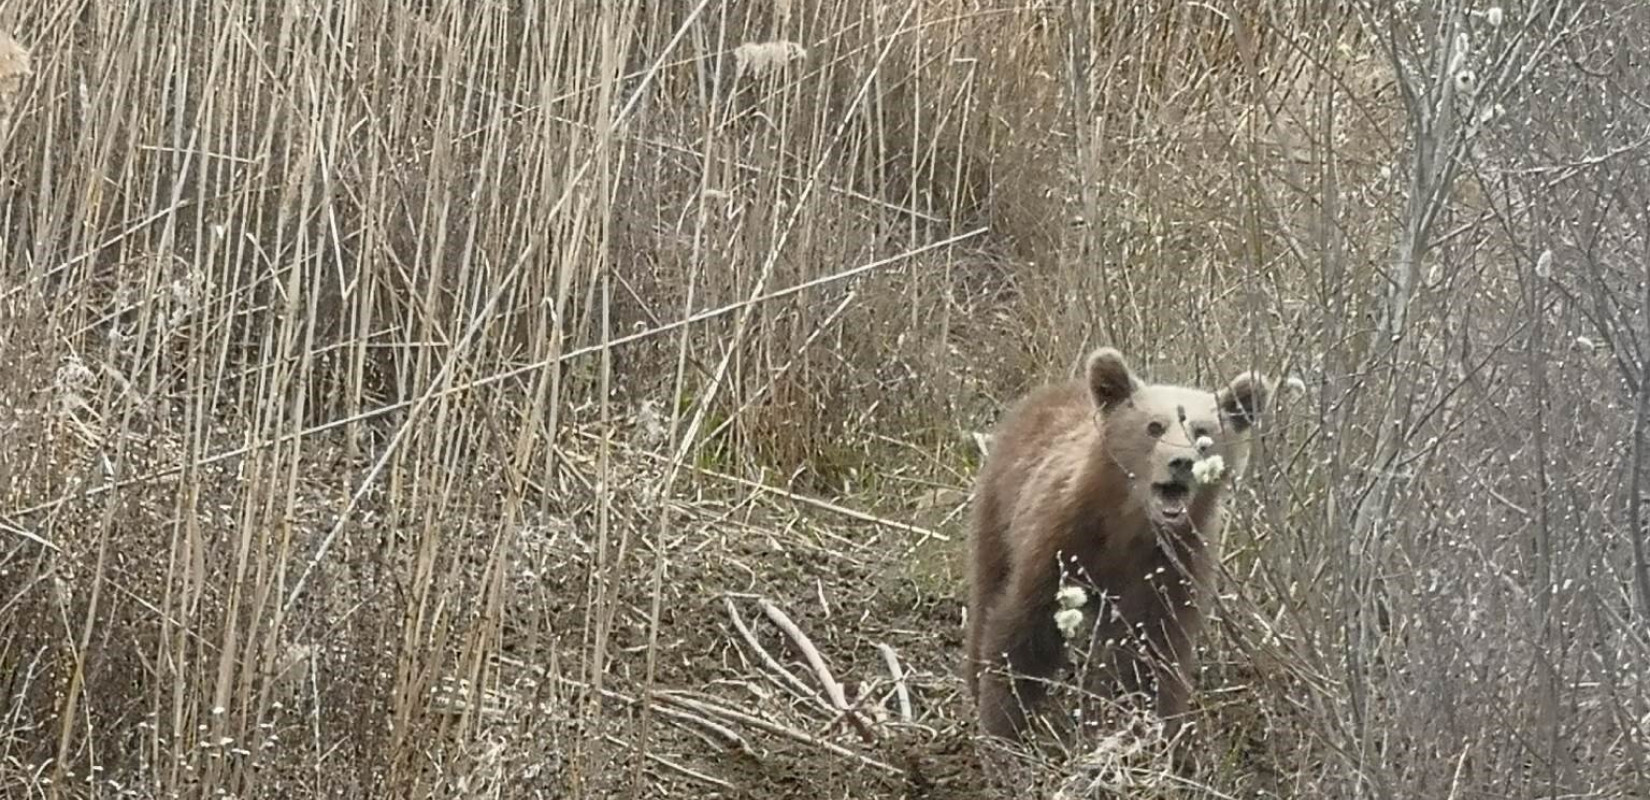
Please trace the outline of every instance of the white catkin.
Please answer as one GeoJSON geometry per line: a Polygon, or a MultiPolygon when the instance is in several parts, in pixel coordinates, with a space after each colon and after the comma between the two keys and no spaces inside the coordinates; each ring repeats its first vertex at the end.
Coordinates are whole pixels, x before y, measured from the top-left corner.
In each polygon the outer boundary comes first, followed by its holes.
{"type": "Polygon", "coordinates": [[[1200,483],[1208,484],[1219,480],[1224,473],[1225,467],[1223,458],[1217,454],[1198,461],[1193,467],[1194,478],[1200,483]]]}
{"type": "Polygon", "coordinates": [[[1054,622],[1064,638],[1071,639],[1076,635],[1078,627],[1081,623],[1083,615],[1081,610],[1073,608],[1062,608],[1054,614],[1054,622]]]}

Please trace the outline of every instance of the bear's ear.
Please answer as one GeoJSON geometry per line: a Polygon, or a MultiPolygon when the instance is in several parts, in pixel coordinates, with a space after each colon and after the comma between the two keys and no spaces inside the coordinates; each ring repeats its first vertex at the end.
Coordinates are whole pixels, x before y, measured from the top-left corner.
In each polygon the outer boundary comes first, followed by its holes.
{"type": "Polygon", "coordinates": [[[1217,402],[1221,412],[1234,429],[1241,433],[1249,429],[1264,411],[1272,392],[1268,379],[1258,372],[1250,371],[1239,375],[1217,393],[1217,402]]]}
{"type": "Polygon", "coordinates": [[[1121,353],[1112,347],[1102,347],[1092,352],[1087,360],[1086,367],[1087,384],[1097,408],[1103,411],[1111,409],[1132,397],[1137,387],[1137,383],[1121,353]]]}

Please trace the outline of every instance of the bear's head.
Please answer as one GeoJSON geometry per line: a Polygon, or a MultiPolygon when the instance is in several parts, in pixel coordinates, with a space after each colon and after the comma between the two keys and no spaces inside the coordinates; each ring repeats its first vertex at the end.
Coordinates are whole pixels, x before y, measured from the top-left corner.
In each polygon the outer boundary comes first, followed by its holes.
{"type": "Polygon", "coordinates": [[[1159,527],[1184,532],[1194,526],[1192,507],[1217,498],[1228,476],[1243,469],[1247,459],[1251,430],[1271,395],[1270,381],[1257,372],[1244,372],[1216,391],[1161,384],[1146,384],[1137,379],[1119,351],[1106,346],[1093,352],[1087,360],[1086,379],[1103,431],[1101,456],[1117,466],[1130,480],[1129,495],[1134,505],[1159,527]]]}

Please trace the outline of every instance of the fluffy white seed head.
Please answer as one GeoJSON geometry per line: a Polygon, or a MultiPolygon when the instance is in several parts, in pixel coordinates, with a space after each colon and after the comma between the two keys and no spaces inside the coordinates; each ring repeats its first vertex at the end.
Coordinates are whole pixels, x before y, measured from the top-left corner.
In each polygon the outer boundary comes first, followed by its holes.
{"type": "Polygon", "coordinates": [[[1062,608],[1054,614],[1054,620],[1058,629],[1064,638],[1069,639],[1074,637],[1082,620],[1083,615],[1081,610],[1074,608],[1062,608]]]}
{"type": "Polygon", "coordinates": [[[1218,455],[1213,455],[1196,462],[1193,467],[1193,476],[1199,483],[1208,484],[1218,481],[1224,473],[1225,467],[1223,458],[1218,455]]]}

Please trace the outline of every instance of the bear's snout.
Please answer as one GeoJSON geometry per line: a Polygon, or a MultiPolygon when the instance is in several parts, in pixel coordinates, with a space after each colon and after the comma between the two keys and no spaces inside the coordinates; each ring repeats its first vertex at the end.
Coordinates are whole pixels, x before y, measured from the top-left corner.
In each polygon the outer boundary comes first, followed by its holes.
{"type": "Polygon", "coordinates": [[[1182,482],[1190,482],[1193,475],[1194,460],[1188,456],[1173,456],[1168,462],[1168,468],[1173,480],[1182,482]]]}

